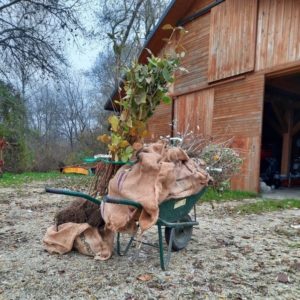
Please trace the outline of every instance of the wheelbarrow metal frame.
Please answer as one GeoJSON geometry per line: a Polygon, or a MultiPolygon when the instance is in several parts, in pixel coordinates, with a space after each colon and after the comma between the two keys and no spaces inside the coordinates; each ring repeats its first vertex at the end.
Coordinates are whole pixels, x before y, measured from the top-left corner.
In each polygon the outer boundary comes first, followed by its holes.
{"type": "MultiPolygon", "coordinates": [[[[156,224],[158,231],[158,244],[160,259],[160,263],[162,270],[166,270],[168,267],[171,255],[172,245],[174,237],[175,229],[180,228],[193,226],[200,225],[196,220],[196,213],[195,216],[195,220],[190,222],[179,222],[179,220],[189,214],[189,213],[203,194],[206,188],[204,188],[196,194],[184,198],[174,199],[170,199],[163,202],[159,205],[159,217],[156,224]],[[164,245],[163,240],[162,227],[167,227],[171,228],[171,232],[168,246],[166,256],[164,253],[164,245]]],[[[103,203],[109,203],[132,206],[136,208],[141,209],[142,205],[138,202],[126,199],[117,199],[107,195],[103,197],[103,203]]],[[[131,237],[123,252],[121,251],[121,247],[120,243],[121,235],[119,232],[117,235],[117,251],[118,255],[122,256],[126,255],[133,241],[134,241],[135,235],[131,237]]],[[[144,244],[156,247],[155,245],[148,243],[141,242],[144,244]]]]}
{"type": "MultiPolygon", "coordinates": [[[[141,242],[144,244],[153,246],[159,249],[160,263],[162,270],[167,270],[170,260],[172,249],[172,244],[174,239],[175,229],[194,226],[199,224],[196,219],[196,213],[195,206],[197,202],[205,192],[206,188],[203,188],[201,191],[195,194],[184,198],[174,199],[169,199],[163,202],[159,206],[159,216],[156,224],[158,231],[158,246],[149,243],[141,242]],[[170,237],[166,255],[164,252],[164,245],[163,240],[162,227],[167,227],[171,228],[170,237]],[[194,220],[187,222],[180,222],[181,219],[189,214],[193,207],[194,209],[194,220]]],[[[127,199],[119,199],[113,198],[107,195],[100,200],[89,195],[81,192],[64,189],[58,189],[45,187],[45,191],[49,193],[61,194],[71,196],[80,197],[99,205],[103,202],[122,205],[132,206],[138,209],[144,208],[141,204],[135,201],[127,199]]],[[[135,234],[131,237],[123,252],[122,253],[120,240],[121,238],[121,234],[117,232],[117,251],[118,255],[123,256],[127,254],[131,245],[135,238],[135,234]]]]}

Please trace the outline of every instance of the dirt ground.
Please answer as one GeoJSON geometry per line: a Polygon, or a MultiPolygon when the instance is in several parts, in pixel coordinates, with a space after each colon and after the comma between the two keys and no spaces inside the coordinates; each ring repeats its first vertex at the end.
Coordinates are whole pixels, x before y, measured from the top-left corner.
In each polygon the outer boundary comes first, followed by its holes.
{"type": "MultiPolygon", "coordinates": [[[[0,188],[0,299],[164,299],[300,299],[300,229],[291,225],[300,223],[300,210],[289,210],[258,215],[247,215],[231,214],[228,208],[238,203],[217,204],[213,210],[210,204],[198,205],[198,218],[200,225],[194,229],[193,237],[187,248],[172,255],[170,269],[165,272],[160,270],[158,254],[154,248],[143,246],[139,252],[135,247],[127,257],[119,257],[115,253],[110,260],[103,262],[94,260],[90,257],[73,252],[62,256],[49,254],[43,250],[41,241],[46,230],[52,223],[55,213],[73,199],[69,197],[43,193],[45,183],[34,183],[17,188],[0,188]]],[[[155,230],[151,230],[144,238],[150,241],[157,236],[155,230]]]]}

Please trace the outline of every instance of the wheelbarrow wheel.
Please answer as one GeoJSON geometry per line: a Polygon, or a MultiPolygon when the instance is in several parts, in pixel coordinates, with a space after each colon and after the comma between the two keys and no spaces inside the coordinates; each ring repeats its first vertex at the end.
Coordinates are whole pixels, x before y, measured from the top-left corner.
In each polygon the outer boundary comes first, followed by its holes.
{"type": "MultiPolygon", "coordinates": [[[[185,248],[189,242],[191,238],[193,229],[192,225],[188,226],[184,226],[179,228],[174,228],[174,231],[172,245],[172,250],[175,251],[179,251],[185,248]]],[[[165,239],[167,244],[169,245],[171,234],[172,227],[165,227],[165,239]]],[[[190,216],[186,214],[186,216],[180,219],[179,222],[191,222],[192,220],[190,216]]]]}

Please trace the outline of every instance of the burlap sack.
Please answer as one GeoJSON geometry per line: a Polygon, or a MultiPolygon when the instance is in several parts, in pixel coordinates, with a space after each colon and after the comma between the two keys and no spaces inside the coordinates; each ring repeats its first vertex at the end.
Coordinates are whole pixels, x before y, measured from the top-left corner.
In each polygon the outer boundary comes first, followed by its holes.
{"type": "Polygon", "coordinates": [[[166,144],[158,142],[142,149],[138,154],[138,163],[132,166],[126,165],[120,168],[109,184],[109,196],[119,199],[129,199],[142,203],[143,209],[139,210],[128,206],[107,203],[102,206],[102,215],[106,224],[106,227],[113,231],[128,231],[132,232],[136,230],[136,222],[137,220],[142,231],[146,230],[156,223],[159,213],[159,204],[163,201],[169,198],[178,198],[188,196],[198,192],[207,184],[210,179],[209,174],[194,163],[181,148],[169,148],[166,144]]]}
{"type": "Polygon", "coordinates": [[[112,254],[113,248],[114,233],[108,229],[99,230],[95,227],[91,227],[89,224],[85,223],[80,224],[68,222],[58,226],[58,231],[56,231],[56,226],[52,226],[48,228],[46,233],[43,239],[43,244],[45,249],[50,253],[54,253],[63,254],[69,252],[74,249],[83,254],[86,255],[94,256],[95,259],[106,260],[110,258],[112,254]]]}

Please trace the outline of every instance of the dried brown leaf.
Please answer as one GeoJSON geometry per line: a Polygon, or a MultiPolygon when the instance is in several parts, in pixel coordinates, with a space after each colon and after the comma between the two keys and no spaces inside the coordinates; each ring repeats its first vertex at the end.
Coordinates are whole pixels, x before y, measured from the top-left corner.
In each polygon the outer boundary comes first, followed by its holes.
{"type": "Polygon", "coordinates": [[[137,277],[138,280],[144,282],[152,280],[153,276],[154,275],[149,274],[145,273],[147,274],[142,274],[137,277]]]}

